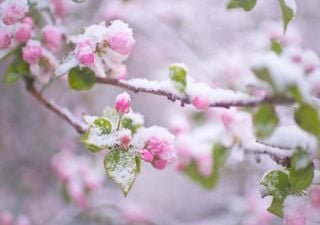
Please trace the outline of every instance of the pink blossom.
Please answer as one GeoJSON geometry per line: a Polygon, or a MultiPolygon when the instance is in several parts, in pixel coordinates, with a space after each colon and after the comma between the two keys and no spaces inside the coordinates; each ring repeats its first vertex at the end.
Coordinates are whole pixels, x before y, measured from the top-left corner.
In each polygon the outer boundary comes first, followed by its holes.
{"type": "Polygon", "coordinates": [[[193,100],[192,104],[198,109],[200,110],[204,110],[208,108],[209,104],[209,102],[207,98],[202,96],[196,96],[193,100]]]}
{"type": "Polygon", "coordinates": [[[61,17],[62,17],[66,16],[69,12],[64,2],[66,1],[64,0],[51,0],[51,5],[53,9],[53,12],[57,15],[61,17]]]}
{"type": "Polygon", "coordinates": [[[143,149],[140,153],[140,158],[145,161],[148,162],[152,162],[153,158],[154,158],[151,152],[147,149],[143,149]]]}
{"type": "Polygon", "coordinates": [[[92,45],[89,40],[85,40],[78,43],[77,44],[75,51],[76,57],[79,61],[82,64],[88,66],[92,65],[94,62],[94,53],[95,49],[92,45]]]}
{"type": "Polygon", "coordinates": [[[125,92],[121,94],[119,94],[116,98],[115,107],[118,113],[122,114],[129,113],[130,109],[130,102],[131,104],[130,96],[125,92]]]}
{"type": "Polygon", "coordinates": [[[165,160],[160,159],[156,159],[152,161],[152,165],[157,169],[161,170],[165,168],[168,162],[165,160]]]}
{"type": "Polygon", "coordinates": [[[28,17],[25,17],[22,21],[22,23],[30,25],[32,28],[34,25],[34,23],[32,18],[27,16],[28,17]]]}
{"type": "Polygon", "coordinates": [[[285,215],[284,220],[284,225],[306,225],[306,219],[305,210],[303,208],[299,207],[298,208],[294,210],[289,214],[285,215]]]}
{"type": "Polygon", "coordinates": [[[123,55],[128,55],[131,51],[135,41],[133,37],[132,30],[127,24],[119,20],[116,20],[112,22],[112,24],[108,27],[108,31],[106,36],[106,40],[112,50],[123,55]]]}
{"type": "Polygon", "coordinates": [[[82,209],[86,209],[88,207],[88,203],[84,190],[83,186],[76,182],[69,182],[67,188],[68,188],[68,192],[73,201],[75,202],[77,206],[78,206],[82,209]]]}
{"type": "Polygon", "coordinates": [[[42,54],[42,49],[41,44],[39,41],[29,40],[26,45],[27,46],[23,48],[23,60],[29,63],[30,64],[34,64],[38,63],[39,60],[42,54]]]}
{"type": "Polygon", "coordinates": [[[13,217],[11,213],[7,211],[4,211],[0,213],[0,224],[3,225],[12,225],[13,217]]]}
{"type": "Polygon", "coordinates": [[[57,28],[53,26],[47,26],[42,29],[43,34],[43,37],[44,41],[49,49],[53,50],[57,50],[61,49],[63,36],[60,30],[57,28]]]}
{"type": "Polygon", "coordinates": [[[28,11],[28,4],[27,0],[18,0],[20,1],[14,0],[9,0],[11,1],[6,1],[2,4],[5,4],[3,11],[3,15],[1,16],[2,20],[5,25],[10,25],[14,24],[23,18],[28,11]]]}
{"type": "Polygon", "coordinates": [[[21,23],[15,34],[15,38],[18,42],[23,43],[27,42],[30,38],[32,33],[32,25],[31,27],[29,23],[21,23]]]}
{"type": "Polygon", "coordinates": [[[10,37],[8,33],[1,29],[0,30],[0,49],[5,49],[9,47],[11,43],[11,41],[10,37]]]}
{"type": "Polygon", "coordinates": [[[314,208],[316,208],[320,209],[320,187],[312,187],[309,192],[309,197],[311,204],[314,208]]]}

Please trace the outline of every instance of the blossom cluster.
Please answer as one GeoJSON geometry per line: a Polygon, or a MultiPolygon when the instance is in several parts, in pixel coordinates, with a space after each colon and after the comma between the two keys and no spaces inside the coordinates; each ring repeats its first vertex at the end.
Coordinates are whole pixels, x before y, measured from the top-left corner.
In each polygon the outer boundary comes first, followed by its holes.
{"type": "Polygon", "coordinates": [[[0,225],[30,225],[32,224],[28,216],[24,215],[19,215],[15,218],[13,214],[11,212],[7,211],[4,211],[0,212],[0,225]]]}
{"type": "Polygon", "coordinates": [[[68,196],[76,205],[82,209],[86,209],[89,205],[89,193],[97,190],[101,188],[105,180],[105,174],[99,165],[95,160],[85,156],[81,156],[77,155],[69,149],[65,149],[58,153],[54,156],[52,160],[52,168],[54,173],[63,185],[64,191],[68,196]]]}

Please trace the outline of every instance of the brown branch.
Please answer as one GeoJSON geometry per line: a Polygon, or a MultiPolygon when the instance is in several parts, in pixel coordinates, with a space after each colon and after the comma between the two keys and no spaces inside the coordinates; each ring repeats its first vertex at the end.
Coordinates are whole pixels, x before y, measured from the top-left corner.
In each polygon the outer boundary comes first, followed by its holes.
{"type": "Polygon", "coordinates": [[[66,109],[58,105],[53,102],[48,101],[41,93],[37,91],[33,84],[33,80],[29,79],[25,79],[27,91],[41,104],[46,108],[51,111],[64,120],[76,130],[79,134],[83,134],[86,130],[85,126],[79,121],[66,109]]]}
{"type": "MultiPolygon", "coordinates": [[[[186,104],[192,104],[192,99],[187,95],[181,97],[171,92],[159,89],[150,89],[143,87],[139,87],[131,85],[130,82],[116,79],[100,77],[96,77],[96,83],[105,84],[120,87],[127,90],[131,91],[135,93],[147,93],[156,95],[163,96],[174,102],[175,101],[180,101],[182,107],[186,104]]],[[[265,96],[265,97],[253,99],[243,100],[239,100],[224,102],[219,102],[211,103],[208,107],[219,107],[223,108],[236,107],[254,107],[260,105],[264,103],[289,103],[293,101],[289,99],[279,99],[278,97],[270,96],[265,96]]]]}

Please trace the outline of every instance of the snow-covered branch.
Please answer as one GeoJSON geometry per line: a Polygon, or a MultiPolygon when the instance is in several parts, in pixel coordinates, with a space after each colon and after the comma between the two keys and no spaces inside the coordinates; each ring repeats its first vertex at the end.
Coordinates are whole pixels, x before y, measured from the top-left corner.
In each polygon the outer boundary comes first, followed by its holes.
{"type": "MultiPolygon", "coordinates": [[[[166,97],[172,101],[180,101],[182,106],[186,104],[192,104],[194,99],[196,95],[196,87],[192,89],[184,95],[177,93],[171,85],[169,80],[167,81],[149,81],[145,79],[138,79],[122,80],[104,77],[97,77],[95,82],[102,84],[106,84],[116,86],[131,91],[135,93],[148,93],[166,97]]],[[[216,89],[205,87],[208,90],[200,90],[205,94],[209,101],[208,107],[220,107],[224,108],[235,107],[254,107],[262,104],[268,102],[277,103],[281,103],[281,101],[288,102],[292,101],[289,99],[280,100],[273,96],[257,97],[250,96],[247,94],[240,92],[218,88],[216,89]]]]}
{"type": "Polygon", "coordinates": [[[52,101],[47,100],[39,91],[37,91],[33,84],[33,81],[31,80],[26,79],[26,87],[28,92],[41,104],[46,108],[54,113],[62,119],[64,120],[76,130],[79,134],[83,134],[86,130],[85,125],[78,121],[75,117],[69,110],[58,105],[52,101]]]}

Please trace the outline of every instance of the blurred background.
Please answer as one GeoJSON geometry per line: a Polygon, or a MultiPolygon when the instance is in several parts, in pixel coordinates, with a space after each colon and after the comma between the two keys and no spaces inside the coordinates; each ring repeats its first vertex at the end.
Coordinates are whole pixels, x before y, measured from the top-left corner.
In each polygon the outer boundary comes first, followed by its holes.
{"type": "MultiPolygon", "coordinates": [[[[70,149],[74,155],[93,159],[97,158],[97,169],[103,172],[103,164],[99,157],[88,152],[79,142],[79,135],[66,123],[37,103],[25,90],[23,82],[10,86],[0,85],[0,210],[7,210],[16,215],[26,215],[34,225],[43,224],[69,225],[76,224],[138,224],[231,225],[282,224],[281,220],[273,217],[264,211],[269,201],[260,199],[258,184],[263,172],[275,165],[267,157],[259,164],[252,158],[228,163],[223,172],[217,188],[211,191],[205,190],[177,171],[174,165],[164,171],[158,171],[146,164],[142,164],[142,171],[127,198],[122,195],[120,188],[106,178],[102,186],[89,196],[90,208],[85,210],[73,203],[66,203],[61,195],[62,183],[55,177],[52,167],[52,160],[62,149],[70,149]]],[[[168,75],[168,65],[177,62],[184,62],[190,70],[190,74],[196,79],[207,82],[217,77],[221,77],[230,66],[235,66],[245,74],[246,53],[262,47],[274,32],[282,33],[282,23],[278,0],[259,1],[253,11],[248,13],[241,10],[226,10],[226,0],[131,0],[127,1],[113,0],[88,0],[80,5],[67,0],[70,6],[69,16],[77,18],[78,24],[72,24],[66,19],[70,34],[75,33],[83,27],[104,20],[108,21],[118,18],[128,22],[133,29],[136,42],[133,52],[127,62],[128,70],[128,78],[137,77],[146,77],[152,80],[166,79],[168,75]],[[223,67],[217,69],[216,61],[223,67]]],[[[98,85],[90,92],[75,92],[70,90],[66,82],[62,79],[48,88],[45,95],[56,102],[67,107],[80,118],[82,113],[100,115],[105,106],[113,104],[116,95],[122,91],[118,88],[98,85]]],[[[290,24],[286,37],[288,41],[319,52],[320,28],[318,10],[320,2],[316,0],[297,0],[298,10],[295,20],[290,24]]],[[[165,98],[152,95],[131,93],[133,110],[144,115],[147,126],[154,125],[168,126],[169,119],[173,112],[183,112],[178,103],[171,103],[165,98]]],[[[3,74],[10,59],[0,62],[0,67],[3,74]]],[[[233,79],[231,76],[223,79],[233,79]]]]}

